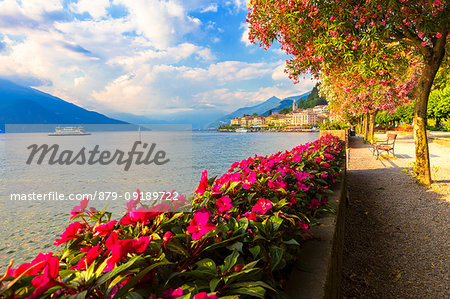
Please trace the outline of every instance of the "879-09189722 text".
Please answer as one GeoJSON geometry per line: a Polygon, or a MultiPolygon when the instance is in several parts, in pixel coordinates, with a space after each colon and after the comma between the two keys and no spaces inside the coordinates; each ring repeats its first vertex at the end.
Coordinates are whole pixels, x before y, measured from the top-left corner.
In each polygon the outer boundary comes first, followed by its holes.
{"type": "Polygon", "coordinates": [[[178,201],[180,194],[174,190],[170,192],[166,191],[152,192],[148,191],[134,192],[127,192],[121,193],[113,191],[96,191],[93,193],[74,193],[66,194],[54,191],[51,191],[46,193],[39,193],[35,192],[27,193],[10,193],[10,201],[61,201],[68,200],[72,201],[76,200],[80,201],[86,199],[104,201],[111,201],[123,199],[127,201],[134,199],[139,196],[141,201],[178,201]]]}

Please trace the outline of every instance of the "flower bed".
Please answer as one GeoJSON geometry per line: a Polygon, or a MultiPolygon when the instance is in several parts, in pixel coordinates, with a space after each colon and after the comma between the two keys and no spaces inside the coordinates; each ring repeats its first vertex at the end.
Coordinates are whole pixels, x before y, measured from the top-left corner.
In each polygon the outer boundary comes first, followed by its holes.
{"type": "MultiPolygon", "coordinates": [[[[327,203],[326,195],[333,192],[328,188],[338,177],[344,161],[344,145],[337,137],[325,136],[313,142],[299,146],[291,150],[264,157],[255,156],[233,164],[227,173],[218,178],[207,178],[207,171],[203,172],[199,185],[194,194],[191,213],[173,212],[159,212],[168,208],[166,203],[160,204],[157,208],[144,206],[137,198],[127,203],[127,213],[119,221],[112,220],[110,213],[87,208],[87,200],[72,210],[72,222],[54,244],[65,246],[60,254],[40,253],[31,263],[25,263],[16,268],[8,267],[7,272],[0,280],[1,287],[0,296],[37,298],[76,295],[80,298],[117,298],[126,296],[130,298],[204,298],[271,297],[282,296],[286,275],[298,257],[302,242],[311,237],[310,226],[315,224],[321,214],[332,213],[332,209],[327,203]]],[[[174,205],[185,204],[184,199],[174,205]]]]}

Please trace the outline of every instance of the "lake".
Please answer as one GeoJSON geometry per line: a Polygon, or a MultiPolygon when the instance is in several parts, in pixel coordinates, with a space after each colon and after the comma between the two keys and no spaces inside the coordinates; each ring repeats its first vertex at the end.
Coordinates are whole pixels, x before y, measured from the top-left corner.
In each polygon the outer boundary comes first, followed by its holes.
{"type": "MultiPolygon", "coordinates": [[[[80,202],[74,201],[12,201],[9,194],[16,192],[28,193],[33,191],[40,192],[53,191],[64,192],[91,192],[98,190],[123,192],[133,192],[138,188],[144,191],[159,191],[176,189],[188,194],[195,190],[203,170],[208,169],[208,177],[221,174],[228,170],[231,164],[254,155],[266,155],[285,150],[289,150],[296,146],[319,138],[319,133],[241,133],[195,132],[184,133],[174,132],[144,132],[142,142],[155,142],[158,147],[165,150],[172,161],[166,166],[144,165],[139,167],[131,166],[129,171],[125,171],[117,165],[98,166],[78,165],[65,165],[56,167],[45,163],[30,165],[24,163],[23,153],[29,144],[50,142],[46,134],[33,133],[23,134],[0,134],[0,273],[4,272],[9,260],[15,258],[15,268],[22,262],[31,260],[40,252],[59,252],[52,244],[57,236],[62,233],[69,222],[71,208],[80,202]]],[[[84,146],[89,149],[95,144],[100,144],[105,148],[113,148],[118,144],[129,142],[137,134],[128,132],[96,132],[89,136],[65,136],[50,140],[63,146],[84,146]]],[[[120,217],[124,210],[124,202],[91,201],[90,204],[100,209],[109,203],[108,210],[113,212],[113,217],[120,217]]]]}

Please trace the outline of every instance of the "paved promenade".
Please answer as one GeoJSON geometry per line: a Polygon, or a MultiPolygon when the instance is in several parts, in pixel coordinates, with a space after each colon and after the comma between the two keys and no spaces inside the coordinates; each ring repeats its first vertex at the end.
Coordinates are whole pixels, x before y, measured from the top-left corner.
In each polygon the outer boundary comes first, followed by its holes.
{"type": "Polygon", "coordinates": [[[401,170],[414,160],[414,142],[409,136],[399,136],[395,149],[397,158],[376,160],[369,149],[358,137],[351,138],[348,181],[349,197],[349,204],[346,214],[342,287],[342,294],[347,298],[450,298],[450,220],[450,197],[449,193],[450,175],[450,147],[430,143],[431,163],[439,167],[433,178],[438,181],[431,188],[419,186],[413,178],[404,174],[401,170]]]}

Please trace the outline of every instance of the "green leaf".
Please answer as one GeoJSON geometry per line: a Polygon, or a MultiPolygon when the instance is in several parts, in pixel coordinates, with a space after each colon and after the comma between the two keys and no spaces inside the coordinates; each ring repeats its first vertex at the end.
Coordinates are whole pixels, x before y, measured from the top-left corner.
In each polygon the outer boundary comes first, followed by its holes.
{"type": "Polygon", "coordinates": [[[222,241],[217,243],[212,243],[214,244],[210,245],[204,249],[204,251],[214,249],[232,241],[240,238],[246,236],[246,233],[244,233],[239,235],[238,235],[228,239],[222,241]]]}
{"type": "Polygon", "coordinates": [[[216,273],[217,271],[216,265],[214,261],[212,259],[206,258],[196,262],[197,267],[198,265],[198,270],[206,269],[207,270],[212,273],[216,273]]]}
{"type": "Polygon", "coordinates": [[[217,286],[221,279],[219,278],[215,278],[211,280],[209,284],[210,286],[210,291],[213,292],[214,292],[217,286]]]}
{"type": "Polygon", "coordinates": [[[225,193],[229,193],[232,190],[241,183],[239,182],[241,181],[233,181],[235,182],[231,182],[230,185],[225,192],[225,193]]]}
{"type": "Polygon", "coordinates": [[[236,250],[240,253],[243,254],[243,243],[241,242],[237,242],[229,246],[227,246],[227,249],[232,250],[236,250]]]}
{"type": "Polygon", "coordinates": [[[77,294],[71,295],[70,295],[64,298],[71,299],[82,299],[86,298],[87,292],[87,290],[86,290],[82,292],[77,294]]]}
{"type": "Polygon", "coordinates": [[[221,265],[222,273],[224,273],[230,270],[236,263],[239,256],[239,254],[237,250],[233,250],[233,252],[225,258],[223,268],[221,265]]]}
{"type": "Polygon", "coordinates": [[[255,259],[259,254],[261,250],[261,247],[258,245],[255,246],[250,248],[249,249],[249,250],[252,254],[255,259]]]}
{"type": "Polygon", "coordinates": [[[121,288],[119,290],[112,299],[119,298],[124,295],[133,287],[149,272],[155,268],[169,263],[167,262],[158,262],[154,264],[153,264],[141,271],[132,278],[121,288]]]}
{"type": "Polygon", "coordinates": [[[135,299],[142,299],[146,298],[144,297],[140,294],[136,292],[131,292],[125,295],[127,296],[124,298],[135,299]]]}
{"type": "Polygon", "coordinates": [[[296,245],[300,246],[300,245],[295,239],[291,239],[287,241],[284,241],[285,244],[292,245],[296,245]]]}
{"type": "Polygon", "coordinates": [[[96,283],[96,286],[98,286],[104,283],[109,279],[111,279],[122,272],[123,271],[124,271],[134,264],[139,258],[143,258],[139,256],[135,256],[132,258],[126,263],[114,268],[112,271],[106,273],[99,278],[96,283]]]}
{"type": "Polygon", "coordinates": [[[242,287],[246,287],[250,288],[256,286],[264,287],[265,289],[269,289],[275,292],[276,292],[276,290],[268,284],[262,281],[258,281],[254,282],[248,282],[236,283],[230,286],[230,287],[235,288],[242,287]]]}
{"type": "Polygon", "coordinates": [[[279,215],[274,215],[269,218],[268,225],[270,225],[272,232],[277,232],[283,221],[283,218],[279,217],[277,216],[279,215]]]}
{"type": "Polygon", "coordinates": [[[271,267],[273,270],[277,268],[276,267],[280,262],[283,256],[283,249],[280,248],[275,246],[271,246],[269,249],[270,259],[270,263],[271,267]]]}
{"type": "Polygon", "coordinates": [[[236,294],[247,295],[260,298],[264,298],[265,293],[265,289],[263,287],[255,286],[256,287],[248,288],[247,287],[235,289],[230,290],[229,294],[236,294]]]}
{"type": "Polygon", "coordinates": [[[260,259],[253,261],[245,265],[242,270],[251,269],[253,269],[260,260],[260,259]]]}

